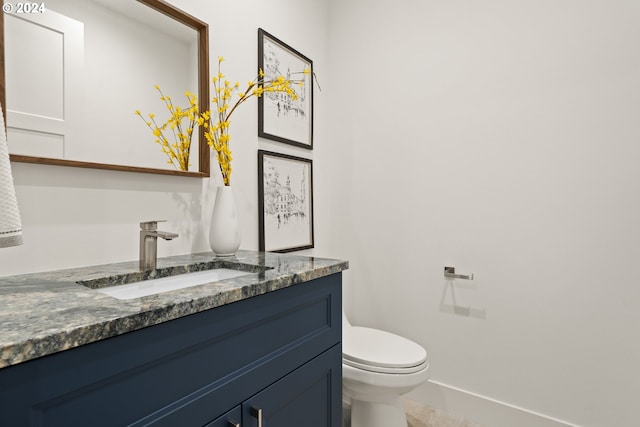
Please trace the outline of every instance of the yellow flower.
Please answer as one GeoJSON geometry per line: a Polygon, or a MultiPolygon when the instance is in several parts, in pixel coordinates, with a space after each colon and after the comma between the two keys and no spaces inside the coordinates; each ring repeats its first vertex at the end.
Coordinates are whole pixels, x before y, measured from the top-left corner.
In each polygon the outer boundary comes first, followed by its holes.
{"type": "MultiPolygon", "coordinates": [[[[233,86],[229,80],[225,80],[221,68],[222,57],[218,57],[218,71],[212,82],[214,96],[211,100],[214,108],[200,113],[197,123],[205,129],[205,138],[207,143],[216,154],[224,185],[230,185],[232,155],[229,147],[230,137],[229,131],[230,123],[230,118],[235,111],[237,107],[253,96],[258,97],[268,94],[281,94],[293,100],[299,98],[292,88],[292,83],[297,83],[301,88],[304,84],[304,80],[292,80],[283,76],[267,78],[263,70],[259,68],[257,79],[248,81],[245,91],[240,90],[240,85],[237,81],[233,86]],[[235,90],[238,96],[235,102],[230,102],[235,90]]],[[[307,69],[294,74],[309,74],[311,70],[307,69]]]]}
{"type": "MultiPolygon", "coordinates": [[[[184,95],[187,99],[189,103],[189,108],[184,108],[173,105],[169,96],[163,94],[158,85],[153,86],[160,94],[160,100],[164,102],[167,109],[170,113],[170,117],[165,122],[160,125],[156,125],[155,119],[156,115],[152,113],[147,114],[152,121],[143,120],[151,130],[154,137],[154,142],[161,146],[161,151],[169,157],[168,163],[173,165],[176,169],[187,171],[189,166],[188,162],[192,136],[194,128],[198,124],[206,127],[207,123],[205,117],[200,115],[197,103],[197,97],[189,91],[185,91],[184,95]],[[175,142],[172,145],[163,133],[169,127],[173,132],[175,142]],[[188,119],[189,122],[185,127],[182,123],[184,119],[188,119]]],[[[135,113],[142,118],[141,112],[137,109],[135,113]]]]}

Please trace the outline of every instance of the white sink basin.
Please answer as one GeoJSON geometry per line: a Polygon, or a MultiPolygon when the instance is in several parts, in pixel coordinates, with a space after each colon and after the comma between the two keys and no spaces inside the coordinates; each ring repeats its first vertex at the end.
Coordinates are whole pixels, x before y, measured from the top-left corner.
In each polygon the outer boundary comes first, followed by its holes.
{"type": "Polygon", "coordinates": [[[96,289],[99,292],[123,300],[127,300],[180,289],[224,280],[254,273],[223,268],[213,269],[148,280],[96,289]]]}

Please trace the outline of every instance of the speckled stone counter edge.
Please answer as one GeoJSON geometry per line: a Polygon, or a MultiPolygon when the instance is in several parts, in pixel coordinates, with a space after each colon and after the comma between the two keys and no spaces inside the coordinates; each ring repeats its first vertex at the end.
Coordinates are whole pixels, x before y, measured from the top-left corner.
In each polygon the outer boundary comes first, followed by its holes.
{"type": "Polygon", "coordinates": [[[193,271],[214,266],[242,269],[254,273],[235,278],[129,300],[119,300],[84,286],[78,282],[89,281],[117,284],[127,277],[139,277],[141,274],[136,261],[6,277],[0,277],[0,369],[16,364],[192,314],[343,271],[348,269],[348,262],[337,260],[305,256],[247,251],[239,251],[234,257],[217,258],[211,252],[176,256],[158,259],[158,273],[141,273],[146,278],[193,271]]]}

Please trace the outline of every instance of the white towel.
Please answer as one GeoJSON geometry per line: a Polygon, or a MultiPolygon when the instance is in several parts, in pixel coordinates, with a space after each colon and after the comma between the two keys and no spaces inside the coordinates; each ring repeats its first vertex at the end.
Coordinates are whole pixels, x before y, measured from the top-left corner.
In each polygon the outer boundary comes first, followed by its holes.
{"type": "Polygon", "coordinates": [[[14,187],[8,150],[4,120],[2,112],[2,108],[0,108],[0,248],[14,246],[22,244],[22,227],[14,187]]]}

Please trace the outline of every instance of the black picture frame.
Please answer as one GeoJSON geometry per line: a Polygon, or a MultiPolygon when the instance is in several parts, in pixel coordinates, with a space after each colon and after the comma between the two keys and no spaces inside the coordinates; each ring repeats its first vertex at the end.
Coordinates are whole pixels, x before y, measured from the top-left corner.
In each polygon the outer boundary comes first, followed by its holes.
{"type": "Polygon", "coordinates": [[[313,160],[264,150],[258,150],[258,195],[259,217],[259,250],[263,251],[285,253],[314,247],[313,181],[313,160]]]}
{"type": "Polygon", "coordinates": [[[308,149],[313,149],[313,64],[310,59],[259,27],[258,32],[258,68],[265,73],[265,79],[274,78],[281,75],[294,80],[303,80],[303,86],[294,85],[293,89],[298,92],[298,99],[294,101],[286,94],[278,93],[266,93],[258,98],[258,136],[264,138],[308,149]],[[310,70],[308,74],[301,73],[306,69],[310,70]]]}

